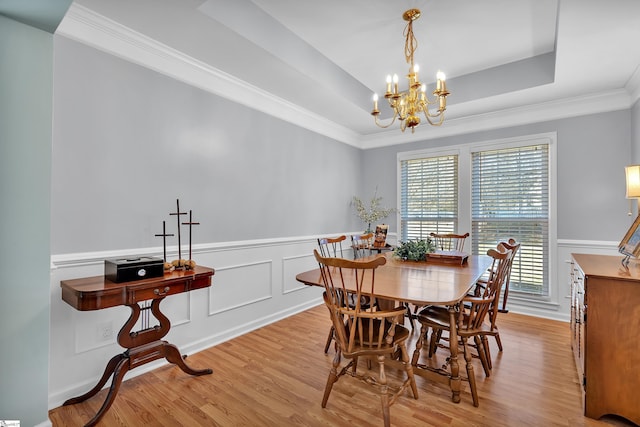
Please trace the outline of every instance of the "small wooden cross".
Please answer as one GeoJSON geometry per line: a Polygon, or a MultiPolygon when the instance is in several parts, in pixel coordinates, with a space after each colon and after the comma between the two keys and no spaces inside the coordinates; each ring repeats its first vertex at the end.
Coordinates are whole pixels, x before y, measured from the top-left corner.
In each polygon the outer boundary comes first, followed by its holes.
{"type": "Polygon", "coordinates": [[[166,249],[166,237],[170,237],[175,235],[166,233],[166,223],[163,219],[163,227],[162,234],[155,234],[156,237],[163,237],[163,258],[165,263],[167,262],[166,249]]]}
{"type": "Polygon", "coordinates": [[[181,243],[180,222],[180,215],[186,215],[186,212],[181,212],[180,210],[179,203],[179,199],[177,199],[177,208],[176,212],[172,213],[169,214],[177,216],[177,221],[178,233],[177,231],[178,239],[178,260],[182,259],[181,252],[181,243]]]}
{"type": "Polygon", "coordinates": [[[189,260],[192,260],[192,226],[195,225],[200,225],[200,223],[198,222],[193,222],[192,219],[192,210],[190,210],[189,213],[189,222],[183,222],[182,225],[189,225],[189,260]]]}

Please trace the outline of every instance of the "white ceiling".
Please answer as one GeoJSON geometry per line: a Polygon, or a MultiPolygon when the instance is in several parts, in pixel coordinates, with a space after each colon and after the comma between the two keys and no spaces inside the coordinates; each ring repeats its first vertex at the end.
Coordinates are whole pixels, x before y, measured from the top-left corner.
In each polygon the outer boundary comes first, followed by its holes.
{"type": "MultiPolygon", "coordinates": [[[[638,97],[640,82],[640,0],[321,0],[76,0],[58,29],[59,33],[118,53],[118,48],[80,27],[80,21],[100,19],[121,33],[128,31],[155,43],[206,66],[244,87],[228,97],[252,104],[244,94],[248,89],[279,101],[282,106],[292,110],[283,117],[296,123],[296,115],[315,118],[334,129],[326,134],[342,133],[344,141],[365,147],[454,134],[470,129],[502,126],[509,117],[523,116],[512,124],[570,114],[570,110],[586,112],[629,107],[638,97]],[[372,92],[384,92],[386,74],[406,75],[402,13],[409,8],[419,8],[423,14],[413,27],[418,43],[415,57],[423,81],[431,83],[437,70],[446,71],[450,93],[446,122],[439,128],[421,125],[414,134],[401,134],[396,125],[386,130],[376,127],[370,115],[372,92]]],[[[132,60],[142,63],[146,60],[137,54],[132,60]]]]}

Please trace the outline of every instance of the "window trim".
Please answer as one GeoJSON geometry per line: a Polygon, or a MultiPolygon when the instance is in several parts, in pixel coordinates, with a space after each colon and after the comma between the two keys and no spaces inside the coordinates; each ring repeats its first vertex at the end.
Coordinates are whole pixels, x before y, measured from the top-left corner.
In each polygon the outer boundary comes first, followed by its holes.
{"type": "MultiPolygon", "coordinates": [[[[557,238],[557,132],[542,133],[488,140],[483,140],[450,146],[429,148],[403,152],[398,152],[396,164],[397,172],[397,208],[401,207],[401,161],[427,157],[433,157],[447,155],[458,155],[458,230],[467,230],[472,234],[472,218],[471,209],[472,197],[471,192],[472,164],[471,157],[473,152],[498,149],[513,148],[539,144],[549,144],[549,202],[548,223],[549,255],[548,263],[549,271],[548,296],[542,296],[527,295],[516,292],[509,296],[525,305],[533,307],[545,305],[551,308],[559,306],[561,284],[558,283],[557,238]]],[[[401,215],[398,210],[396,222],[400,226],[401,215]]]]}

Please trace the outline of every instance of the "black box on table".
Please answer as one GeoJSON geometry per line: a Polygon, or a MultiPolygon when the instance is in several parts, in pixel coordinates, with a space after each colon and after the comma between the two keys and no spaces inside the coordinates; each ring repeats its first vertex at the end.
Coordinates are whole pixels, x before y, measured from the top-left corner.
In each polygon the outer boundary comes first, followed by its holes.
{"type": "Polygon", "coordinates": [[[131,257],[127,258],[105,259],[105,277],[109,280],[117,283],[140,280],[147,278],[162,277],[164,273],[164,262],[162,258],[150,257],[131,257]]]}

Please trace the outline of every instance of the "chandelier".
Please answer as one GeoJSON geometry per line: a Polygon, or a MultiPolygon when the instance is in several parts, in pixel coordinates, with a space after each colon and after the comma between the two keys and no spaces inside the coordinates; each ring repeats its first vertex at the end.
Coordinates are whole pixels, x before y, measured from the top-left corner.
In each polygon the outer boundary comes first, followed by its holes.
{"type": "Polygon", "coordinates": [[[419,18],[421,14],[420,9],[410,9],[403,13],[403,18],[407,23],[404,33],[405,39],[405,59],[410,66],[408,76],[408,89],[402,92],[398,92],[398,74],[386,77],[386,92],[384,96],[387,100],[393,112],[393,117],[389,123],[385,125],[380,122],[378,117],[380,113],[378,109],[378,95],[374,93],[373,100],[373,109],[371,113],[374,117],[376,125],[382,128],[387,128],[395,122],[397,117],[400,121],[400,128],[403,133],[407,127],[412,129],[412,134],[421,121],[419,115],[423,114],[430,125],[439,126],[444,122],[444,112],[446,108],[446,98],[449,94],[446,88],[445,75],[440,70],[436,76],[436,88],[433,93],[436,99],[430,100],[426,94],[426,85],[420,82],[418,77],[419,65],[414,63],[414,53],[417,47],[417,41],[413,32],[413,22],[419,18]],[[429,106],[437,104],[437,110],[429,111],[429,106]]]}

